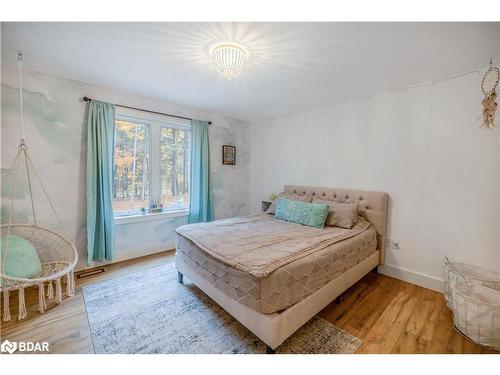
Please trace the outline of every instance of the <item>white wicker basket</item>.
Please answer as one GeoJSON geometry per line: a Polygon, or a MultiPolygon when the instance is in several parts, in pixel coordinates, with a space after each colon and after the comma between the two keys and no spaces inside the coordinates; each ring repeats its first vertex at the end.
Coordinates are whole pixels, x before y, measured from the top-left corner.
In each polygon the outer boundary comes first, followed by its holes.
{"type": "Polygon", "coordinates": [[[450,286],[453,309],[453,319],[456,329],[467,337],[481,345],[500,351],[500,291],[485,286],[468,283],[465,279],[458,278],[450,286]]]}
{"type": "Polygon", "coordinates": [[[452,263],[445,257],[444,268],[444,294],[447,305],[451,310],[453,307],[451,285],[459,278],[469,284],[470,284],[488,287],[500,291],[500,274],[487,269],[462,263],[452,263]]]}

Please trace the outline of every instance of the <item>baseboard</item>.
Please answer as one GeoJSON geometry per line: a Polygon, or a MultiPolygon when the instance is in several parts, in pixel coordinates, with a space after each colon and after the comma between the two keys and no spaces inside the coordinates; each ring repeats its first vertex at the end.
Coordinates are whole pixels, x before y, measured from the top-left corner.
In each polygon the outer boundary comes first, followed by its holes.
{"type": "Polygon", "coordinates": [[[438,278],[407,269],[393,265],[385,264],[378,267],[378,271],[382,274],[392,277],[417,285],[443,293],[444,288],[443,280],[438,278]]]}
{"type": "Polygon", "coordinates": [[[117,249],[115,257],[113,260],[108,260],[101,262],[93,262],[89,266],[85,259],[79,259],[78,263],[75,268],[76,273],[77,272],[98,267],[100,267],[115,263],[146,256],[175,249],[175,243],[167,243],[162,247],[160,248],[156,246],[154,247],[147,247],[132,249],[122,249],[124,250],[117,249]]]}

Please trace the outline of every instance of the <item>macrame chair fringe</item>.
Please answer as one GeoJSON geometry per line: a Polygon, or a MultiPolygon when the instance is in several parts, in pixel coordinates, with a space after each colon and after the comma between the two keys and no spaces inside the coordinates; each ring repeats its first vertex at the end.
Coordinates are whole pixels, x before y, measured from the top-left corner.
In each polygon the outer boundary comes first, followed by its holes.
{"type": "Polygon", "coordinates": [[[69,272],[66,276],[66,295],[69,296],[71,295],[71,276],[69,272]]]}
{"type": "Polygon", "coordinates": [[[39,286],[39,312],[43,314],[45,311],[47,306],[46,305],[44,289],[44,283],[40,283],[39,286]]]}
{"type": "Polygon", "coordinates": [[[27,314],[26,307],[25,299],[25,295],[24,288],[22,287],[20,287],[18,291],[19,306],[18,319],[18,320],[22,320],[26,318],[27,314]]]}
{"type": "Polygon", "coordinates": [[[10,314],[10,309],[9,298],[10,298],[9,294],[9,290],[4,290],[3,301],[3,321],[10,321],[11,317],[10,314]]]}
{"type": "Polygon", "coordinates": [[[67,274],[67,278],[66,293],[68,297],[72,297],[74,296],[75,286],[74,288],[75,283],[74,278],[74,272],[72,271],[67,274]]]}
{"type": "Polygon", "coordinates": [[[52,281],[49,281],[48,284],[47,298],[50,300],[54,298],[54,292],[53,288],[52,281]]]}
{"type": "Polygon", "coordinates": [[[59,277],[56,281],[56,300],[57,304],[61,304],[62,302],[62,291],[61,280],[59,277]]]}

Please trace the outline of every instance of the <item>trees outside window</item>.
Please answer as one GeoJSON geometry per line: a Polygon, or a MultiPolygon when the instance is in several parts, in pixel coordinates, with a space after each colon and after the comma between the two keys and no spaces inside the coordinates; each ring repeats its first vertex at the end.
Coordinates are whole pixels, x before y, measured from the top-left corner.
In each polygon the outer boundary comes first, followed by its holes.
{"type": "Polygon", "coordinates": [[[113,184],[113,209],[116,217],[123,216],[137,215],[153,212],[151,206],[156,205],[156,212],[166,212],[176,210],[184,210],[189,208],[189,181],[191,150],[191,133],[190,126],[186,125],[169,124],[165,122],[143,120],[117,116],[115,123],[114,175],[113,184]]]}
{"type": "Polygon", "coordinates": [[[149,206],[150,188],[149,168],[150,148],[150,144],[149,139],[150,129],[148,125],[135,122],[120,120],[115,121],[115,142],[114,165],[113,208],[115,215],[139,212],[141,208],[149,206]]]}
{"type": "Polygon", "coordinates": [[[161,132],[160,144],[161,150],[160,170],[161,186],[161,202],[166,209],[182,209],[189,208],[189,182],[190,160],[190,131],[187,130],[162,127],[161,132]]]}

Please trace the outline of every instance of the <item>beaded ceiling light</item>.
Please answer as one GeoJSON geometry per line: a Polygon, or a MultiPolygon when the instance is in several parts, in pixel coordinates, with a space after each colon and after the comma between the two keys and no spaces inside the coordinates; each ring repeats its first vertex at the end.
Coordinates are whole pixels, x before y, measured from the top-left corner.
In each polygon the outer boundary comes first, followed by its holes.
{"type": "Polygon", "coordinates": [[[231,43],[225,43],[215,47],[212,52],[213,65],[217,72],[223,77],[230,81],[243,73],[245,68],[248,57],[248,53],[241,46],[231,43]]]}

